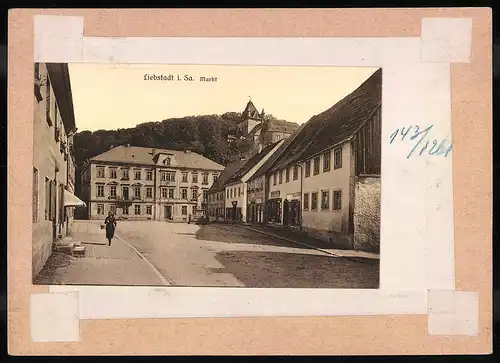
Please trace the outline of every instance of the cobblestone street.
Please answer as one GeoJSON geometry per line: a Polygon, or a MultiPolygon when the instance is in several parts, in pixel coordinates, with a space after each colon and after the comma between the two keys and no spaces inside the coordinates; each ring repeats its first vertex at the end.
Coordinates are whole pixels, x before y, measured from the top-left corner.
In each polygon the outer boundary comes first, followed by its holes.
{"type": "MultiPolygon", "coordinates": [[[[39,281],[44,279],[66,284],[156,285],[166,283],[179,286],[216,286],[314,288],[378,288],[379,270],[378,259],[365,258],[359,261],[330,255],[316,249],[294,244],[282,239],[256,232],[242,226],[227,224],[216,224],[200,225],[177,223],[119,221],[112,247],[105,245],[103,231],[99,229],[99,223],[94,221],[77,221],[74,236],[75,240],[79,238],[86,247],[85,258],[64,257],[66,266],[51,270],[47,268],[39,275],[39,281]],[[144,258],[135,252],[134,247],[144,258]]],[[[62,257],[56,254],[49,261],[62,257]]]]}

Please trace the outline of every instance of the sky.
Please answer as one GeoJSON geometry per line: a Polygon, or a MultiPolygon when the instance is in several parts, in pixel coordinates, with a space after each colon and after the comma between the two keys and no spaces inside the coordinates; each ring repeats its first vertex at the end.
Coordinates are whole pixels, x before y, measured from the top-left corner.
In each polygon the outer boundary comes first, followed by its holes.
{"type": "Polygon", "coordinates": [[[220,114],[227,112],[242,112],[250,98],[260,112],[263,108],[266,113],[285,120],[301,124],[308,121],[312,116],[329,108],[354,90],[378,69],[371,67],[304,67],[264,66],[161,65],[117,64],[79,64],[69,64],[70,77],[76,122],[79,131],[106,129],[131,128],[141,123],[193,115],[220,114]],[[151,80],[152,75],[167,77],[172,74],[174,80],[151,80]],[[200,77],[217,77],[217,82],[201,82],[200,77]],[[186,75],[192,77],[193,81],[184,81],[186,75]],[[145,75],[149,75],[150,79],[145,81],[145,75]]]}

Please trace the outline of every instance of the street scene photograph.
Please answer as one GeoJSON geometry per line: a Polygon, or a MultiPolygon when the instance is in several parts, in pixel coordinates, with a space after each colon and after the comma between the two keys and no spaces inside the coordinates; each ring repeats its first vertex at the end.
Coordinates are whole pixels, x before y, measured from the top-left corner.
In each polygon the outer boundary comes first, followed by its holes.
{"type": "Polygon", "coordinates": [[[32,278],[35,285],[102,285],[212,287],[378,289],[380,253],[382,69],[371,67],[331,67],[54,63],[34,63],[34,77],[32,227],[32,278]]]}

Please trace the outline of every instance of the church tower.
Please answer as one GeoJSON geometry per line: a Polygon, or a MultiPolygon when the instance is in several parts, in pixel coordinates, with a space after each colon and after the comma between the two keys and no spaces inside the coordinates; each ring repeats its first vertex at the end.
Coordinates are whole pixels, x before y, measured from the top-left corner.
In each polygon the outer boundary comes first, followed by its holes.
{"type": "Polygon", "coordinates": [[[241,124],[240,122],[241,127],[239,127],[245,136],[249,134],[254,130],[256,126],[261,124],[262,120],[261,114],[260,114],[255,106],[250,99],[247,104],[242,114],[241,119],[241,124]]]}

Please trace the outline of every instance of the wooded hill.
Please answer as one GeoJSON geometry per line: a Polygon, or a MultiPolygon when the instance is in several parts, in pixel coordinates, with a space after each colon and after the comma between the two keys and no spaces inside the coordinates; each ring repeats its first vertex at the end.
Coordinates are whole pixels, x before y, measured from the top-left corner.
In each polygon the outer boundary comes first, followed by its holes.
{"type": "Polygon", "coordinates": [[[78,181],[81,168],[86,160],[102,153],[116,146],[129,144],[135,146],[180,150],[190,150],[201,154],[223,165],[239,159],[244,156],[250,151],[252,146],[251,142],[244,139],[237,139],[232,142],[227,141],[228,135],[233,133],[235,127],[241,120],[241,113],[233,112],[228,112],[221,115],[190,116],[179,118],[172,118],[157,122],[149,122],[140,124],[133,128],[120,129],[114,130],[83,131],[76,134],[74,139],[77,179],[78,181]]]}

